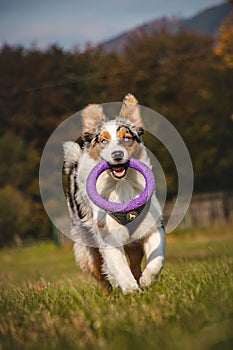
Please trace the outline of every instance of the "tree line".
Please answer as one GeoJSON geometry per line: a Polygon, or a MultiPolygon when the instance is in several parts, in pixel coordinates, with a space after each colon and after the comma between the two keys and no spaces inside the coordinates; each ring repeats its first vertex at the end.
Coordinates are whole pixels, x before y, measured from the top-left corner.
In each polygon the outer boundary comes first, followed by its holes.
{"type": "MultiPolygon", "coordinates": [[[[1,113],[0,136],[0,154],[1,158],[0,179],[0,246],[6,244],[19,235],[22,239],[48,237],[51,231],[50,224],[41,204],[38,183],[38,170],[41,153],[50,134],[64,119],[83,108],[88,104],[121,101],[124,95],[129,92],[137,97],[141,105],[149,107],[164,115],[176,128],[183,138],[190,153],[194,167],[196,192],[223,190],[233,190],[233,152],[232,148],[233,114],[233,51],[232,18],[222,26],[218,39],[182,30],[172,33],[165,30],[150,34],[134,33],[130,38],[122,54],[106,53],[101,46],[88,47],[83,51],[76,50],[66,51],[54,44],[46,50],[42,51],[35,47],[28,49],[21,47],[3,46],[0,51],[0,107],[1,113]]],[[[168,197],[175,196],[177,185],[176,170],[163,145],[153,140],[151,147],[163,166],[168,186],[168,197]]]]}

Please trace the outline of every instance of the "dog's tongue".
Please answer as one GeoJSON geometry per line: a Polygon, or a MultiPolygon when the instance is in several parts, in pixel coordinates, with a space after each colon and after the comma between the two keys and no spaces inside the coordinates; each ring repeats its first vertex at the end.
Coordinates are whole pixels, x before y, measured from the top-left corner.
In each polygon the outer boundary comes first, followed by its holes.
{"type": "Polygon", "coordinates": [[[124,167],[114,167],[114,171],[118,172],[122,172],[124,169],[124,167]]]}
{"type": "Polygon", "coordinates": [[[120,178],[124,176],[126,172],[126,170],[124,166],[120,166],[122,167],[114,167],[113,170],[114,175],[118,178],[120,178]]]}

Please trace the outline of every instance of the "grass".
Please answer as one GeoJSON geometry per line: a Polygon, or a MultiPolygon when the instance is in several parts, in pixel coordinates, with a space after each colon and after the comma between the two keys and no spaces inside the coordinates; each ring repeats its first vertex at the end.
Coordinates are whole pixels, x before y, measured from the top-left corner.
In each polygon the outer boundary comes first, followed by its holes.
{"type": "Polygon", "coordinates": [[[209,232],[201,230],[168,235],[166,265],[156,284],[140,293],[125,296],[118,290],[107,296],[102,296],[97,285],[90,276],[83,273],[75,265],[71,248],[57,248],[51,244],[15,249],[5,249],[0,252],[0,316],[0,350],[15,349],[111,349],[146,349],[187,350],[196,349],[225,350],[233,348],[233,299],[232,270],[233,236],[230,228],[219,231],[209,232]]]}

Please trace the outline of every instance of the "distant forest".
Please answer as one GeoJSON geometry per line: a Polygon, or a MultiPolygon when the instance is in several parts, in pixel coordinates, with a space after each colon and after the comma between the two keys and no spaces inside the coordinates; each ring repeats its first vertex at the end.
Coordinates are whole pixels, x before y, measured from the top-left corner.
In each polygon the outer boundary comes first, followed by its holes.
{"type": "MultiPolygon", "coordinates": [[[[88,104],[121,101],[124,95],[129,92],[135,94],[141,104],[157,111],[167,118],[176,128],[183,138],[191,155],[195,174],[195,192],[233,190],[233,33],[232,17],[222,27],[218,39],[181,30],[176,33],[170,33],[165,30],[152,34],[133,33],[122,54],[106,53],[102,47],[88,47],[83,51],[75,50],[68,52],[55,45],[42,52],[36,47],[29,48],[4,46],[0,52],[0,107],[1,113],[0,136],[0,154],[1,158],[0,179],[0,246],[7,244],[19,236],[23,239],[49,237],[51,233],[51,226],[41,203],[38,182],[38,171],[41,154],[48,138],[53,131],[65,118],[82,109],[88,104]]],[[[177,181],[175,168],[161,145],[153,144],[152,148],[162,165],[167,178],[168,194],[170,198],[176,194],[177,181]]]]}

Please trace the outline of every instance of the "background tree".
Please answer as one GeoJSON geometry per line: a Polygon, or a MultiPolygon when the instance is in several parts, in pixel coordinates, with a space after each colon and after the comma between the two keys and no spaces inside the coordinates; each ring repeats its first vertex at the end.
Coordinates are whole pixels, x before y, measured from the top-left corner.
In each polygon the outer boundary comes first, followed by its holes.
{"type": "MultiPolygon", "coordinates": [[[[121,90],[125,91],[127,84],[140,100],[141,104],[151,107],[169,119],[178,130],[184,139],[190,152],[194,167],[195,175],[195,191],[203,191],[232,188],[231,182],[233,165],[232,158],[231,136],[233,131],[231,118],[233,94],[230,87],[232,83],[232,74],[221,68],[214,51],[214,40],[210,38],[181,30],[175,33],[164,31],[154,34],[142,34],[131,37],[123,57],[128,70],[121,81],[121,90]]],[[[159,157],[167,175],[169,195],[174,195],[177,187],[174,165],[166,151],[159,143],[154,141],[150,146],[159,157]]]]}
{"type": "MultiPolygon", "coordinates": [[[[55,45],[42,52],[34,47],[28,50],[21,47],[4,46],[0,51],[0,106],[1,112],[0,135],[0,157],[2,165],[0,171],[0,187],[5,197],[10,193],[9,186],[14,188],[24,202],[30,204],[29,226],[24,227],[23,237],[51,237],[51,228],[40,199],[38,176],[40,156],[48,138],[53,131],[65,118],[82,109],[89,103],[100,103],[121,101],[124,95],[129,92],[135,94],[141,105],[147,106],[164,115],[177,129],[185,141],[190,152],[194,167],[195,177],[195,191],[233,190],[233,160],[232,138],[233,130],[233,99],[232,38],[232,19],[222,27],[217,47],[213,38],[184,31],[181,27],[172,32],[163,29],[159,32],[149,34],[136,32],[130,37],[123,53],[106,53],[101,46],[93,47],[89,46],[82,52],[75,50],[67,53],[55,45]]],[[[163,167],[167,178],[169,197],[175,196],[177,188],[177,176],[175,166],[165,147],[147,132],[145,136],[145,143],[153,151],[163,167]]]]}
{"type": "Polygon", "coordinates": [[[224,21],[220,28],[220,34],[218,44],[215,50],[216,54],[216,55],[220,56],[227,67],[233,69],[233,15],[231,15],[228,19],[224,21]]]}
{"type": "Polygon", "coordinates": [[[18,237],[23,238],[24,234],[29,228],[31,210],[30,209],[30,204],[29,200],[24,197],[20,191],[10,185],[8,185],[0,189],[0,213],[1,211],[0,220],[0,247],[13,242],[18,237]]]}

